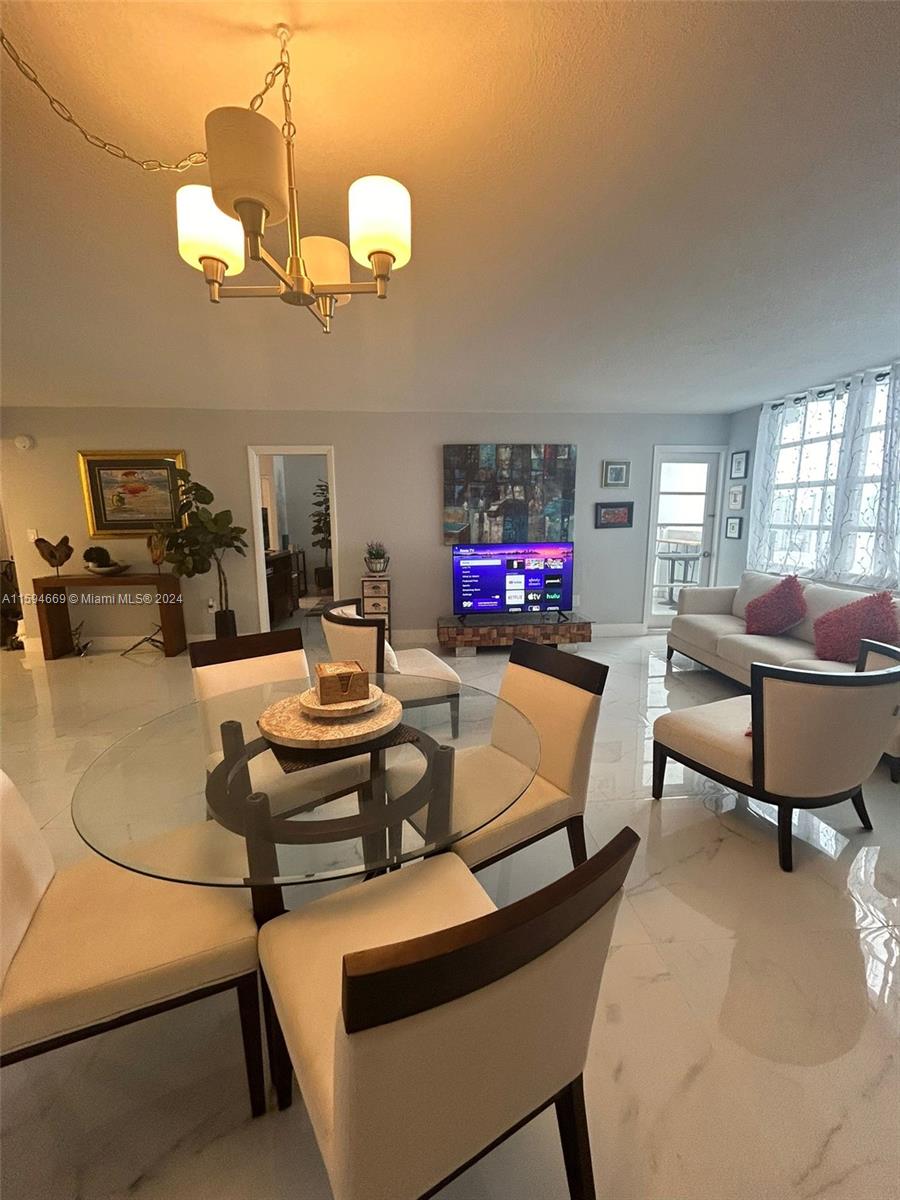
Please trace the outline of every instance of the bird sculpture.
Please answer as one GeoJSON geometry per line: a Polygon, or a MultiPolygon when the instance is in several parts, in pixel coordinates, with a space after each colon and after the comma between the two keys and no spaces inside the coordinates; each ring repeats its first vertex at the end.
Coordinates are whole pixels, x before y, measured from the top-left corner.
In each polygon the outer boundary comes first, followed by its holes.
{"type": "Polygon", "coordinates": [[[41,537],[35,539],[34,544],[40,555],[47,563],[55,568],[58,576],[60,566],[64,565],[73,554],[73,549],[70,544],[68,536],[63,536],[55,545],[46,539],[41,537]]]}

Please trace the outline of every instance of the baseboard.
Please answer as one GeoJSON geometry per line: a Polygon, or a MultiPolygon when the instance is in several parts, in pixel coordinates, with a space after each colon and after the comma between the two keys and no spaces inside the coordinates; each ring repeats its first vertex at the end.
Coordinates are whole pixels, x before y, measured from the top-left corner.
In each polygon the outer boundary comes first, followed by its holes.
{"type": "Polygon", "coordinates": [[[599,638],[608,637],[618,637],[641,636],[651,633],[664,633],[664,630],[649,629],[645,623],[592,623],[592,635],[599,638]]]}

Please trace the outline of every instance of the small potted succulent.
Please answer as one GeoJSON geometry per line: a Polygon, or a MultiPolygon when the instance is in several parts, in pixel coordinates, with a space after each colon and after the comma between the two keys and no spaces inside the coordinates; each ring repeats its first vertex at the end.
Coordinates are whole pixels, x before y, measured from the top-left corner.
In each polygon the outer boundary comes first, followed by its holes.
{"type": "Polygon", "coordinates": [[[128,569],[128,565],[114,561],[106,548],[99,546],[91,546],[84,551],[83,558],[88,570],[94,574],[103,575],[114,575],[123,573],[128,569]]]}
{"type": "Polygon", "coordinates": [[[367,545],[365,556],[365,565],[370,574],[382,574],[386,572],[390,561],[390,557],[383,543],[379,541],[369,541],[367,545]]]}

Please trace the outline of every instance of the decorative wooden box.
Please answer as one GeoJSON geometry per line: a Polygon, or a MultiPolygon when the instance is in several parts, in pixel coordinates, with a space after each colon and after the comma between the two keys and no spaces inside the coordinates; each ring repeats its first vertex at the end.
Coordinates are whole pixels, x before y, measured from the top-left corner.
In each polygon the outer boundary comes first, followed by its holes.
{"type": "Polygon", "coordinates": [[[320,704],[334,704],[354,700],[365,700],[369,698],[369,672],[363,669],[357,660],[316,663],[316,690],[320,704]]]}

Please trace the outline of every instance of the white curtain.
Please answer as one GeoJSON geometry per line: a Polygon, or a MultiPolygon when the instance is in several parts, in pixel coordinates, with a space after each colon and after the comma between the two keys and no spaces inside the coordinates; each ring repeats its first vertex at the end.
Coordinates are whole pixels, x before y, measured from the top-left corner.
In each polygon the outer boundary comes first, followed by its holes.
{"type": "Polygon", "coordinates": [[[900,583],[900,359],[889,367],[868,370],[762,408],[755,456],[747,565],[754,569],[786,573],[863,587],[896,589],[900,583]]]}

